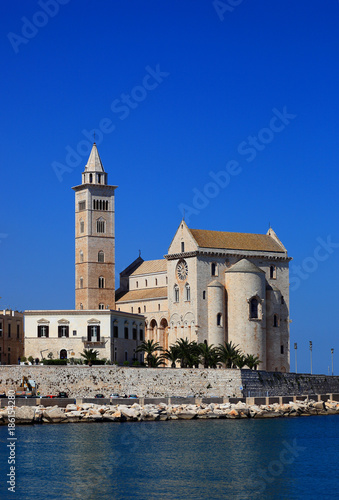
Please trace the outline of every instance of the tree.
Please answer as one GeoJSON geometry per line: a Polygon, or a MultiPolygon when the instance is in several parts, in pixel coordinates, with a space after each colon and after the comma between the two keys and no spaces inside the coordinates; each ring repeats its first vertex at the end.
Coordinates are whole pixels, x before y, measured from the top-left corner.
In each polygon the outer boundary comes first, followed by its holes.
{"type": "Polygon", "coordinates": [[[225,364],[226,368],[232,368],[237,367],[235,363],[237,358],[241,353],[241,352],[238,345],[234,345],[231,340],[231,342],[225,342],[224,345],[220,344],[217,348],[219,356],[219,360],[223,363],[225,364]]]}
{"type": "Polygon", "coordinates": [[[160,359],[158,355],[155,353],[160,352],[164,351],[163,350],[162,346],[158,342],[154,342],[153,338],[150,340],[144,341],[137,347],[136,352],[142,352],[146,355],[146,359],[148,367],[152,367],[152,362],[153,364],[157,361],[154,360],[160,359]]]}
{"type": "Polygon", "coordinates": [[[242,354],[239,354],[236,358],[234,362],[234,364],[237,368],[241,369],[247,364],[246,361],[246,356],[242,354]]]}
{"type": "Polygon", "coordinates": [[[246,367],[247,365],[249,369],[254,370],[252,369],[257,370],[258,367],[260,363],[262,363],[263,362],[259,360],[259,358],[253,355],[247,355],[246,358],[246,367]]]}
{"type": "Polygon", "coordinates": [[[174,345],[178,348],[178,358],[180,361],[182,369],[187,367],[191,368],[199,364],[199,354],[200,354],[198,345],[195,341],[189,342],[187,338],[183,339],[178,339],[174,345]]]}
{"type": "Polygon", "coordinates": [[[99,353],[99,351],[91,349],[84,349],[84,352],[79,354],[87,361],[87,364],[91,364],[91,362],[96,360],[99,353]]]}
{"type": "Polygon", "coordinates": [[[176,367],[176,363],[179,358],[179,347],[175,345],[172,345],[168,348],[170,349],[165,350],[164,355],[163,353],[163,358],[170,361],[171,363],[171,368],[175,368],[176,367]]]}
{"type": "Polygon", "coordinates": [[[216,368],[218,363],[219,359],[218,349],[217,348],[213,346],[213,344],[209,345],[204,342],[199,344],[199,353],[201,357],[201,361],[204,365],[204,368],[216,368]]]}

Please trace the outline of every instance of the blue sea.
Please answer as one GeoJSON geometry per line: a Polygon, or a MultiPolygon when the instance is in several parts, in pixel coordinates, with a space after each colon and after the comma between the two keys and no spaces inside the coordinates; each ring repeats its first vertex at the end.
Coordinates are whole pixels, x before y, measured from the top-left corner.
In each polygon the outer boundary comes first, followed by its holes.
{"type": "Polygon", "coordinates": [[[0,427],[1,444],[0,469],[1,478],[0,499],[64,499],[95,500],[103,499],[174,500],[189,499],[306,499],[339,498],[339,416],[314,416],[309,417],[256,420],[204,420],[128,423],[99,423],[20,426],[16,427],[16,493],[8,492],[6,482],[9,471],[7,439],[8,435],[7,427],[0,427]]]}

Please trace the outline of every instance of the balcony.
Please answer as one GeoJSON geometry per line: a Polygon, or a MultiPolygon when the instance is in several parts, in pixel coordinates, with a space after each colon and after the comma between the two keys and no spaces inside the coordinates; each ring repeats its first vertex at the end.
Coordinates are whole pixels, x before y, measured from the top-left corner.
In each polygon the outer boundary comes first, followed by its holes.
{"type": "Polygon", "coordinates": [[[81,339],[84,344],[84,348],[104,348],[109,338],[110,337],[100,337],[100,341],[97,341],[94,337],[90,342],[87,337],[82,337],[81,339]]]}

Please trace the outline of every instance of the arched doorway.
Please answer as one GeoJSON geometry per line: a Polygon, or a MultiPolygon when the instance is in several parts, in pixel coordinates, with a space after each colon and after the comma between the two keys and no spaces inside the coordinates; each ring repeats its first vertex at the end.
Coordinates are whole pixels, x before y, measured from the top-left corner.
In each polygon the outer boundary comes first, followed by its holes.
{"type": "Polygon", "coordinates": [[[60,359],[67,359],[67,351],[66,349],[62,349],[60,352],[60,359]]]}
{"type": "Polygon", "coordinates": [[[152,319],[149,325],[149,339],[152,340],[153,338],[154,342],[156,342],[158,341],[157,336],[157,323],[155,319],[152,319]]]}

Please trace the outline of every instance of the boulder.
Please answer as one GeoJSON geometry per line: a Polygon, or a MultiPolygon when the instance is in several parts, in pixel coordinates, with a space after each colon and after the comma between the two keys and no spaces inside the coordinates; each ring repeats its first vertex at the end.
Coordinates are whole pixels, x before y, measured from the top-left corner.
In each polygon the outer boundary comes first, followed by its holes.
{"type": "Polygon", "coordinates": [[[16,424],[29,424],[33,423],[36,409],[34,407],[26,406],[22,406],[20,407],[16,407],[15,410],[15,418],[16,424]]]}
{"type": "Polygon", "coordinates": [[[128,420],[137,420],[138,416],[139,416],[140,412],[134,408],[122,407],[121,405],[120,410],[121,414],[128,420]]]}
{"type": "Polygon", "coordinates": [[[67,421],[67,418],[65,412],[61,409],[57,407],[51,407],[53,408],[44,409],[43,412],[42,417],[42,421],[48,423],[59,423],[65,421],[67,421]]]}

